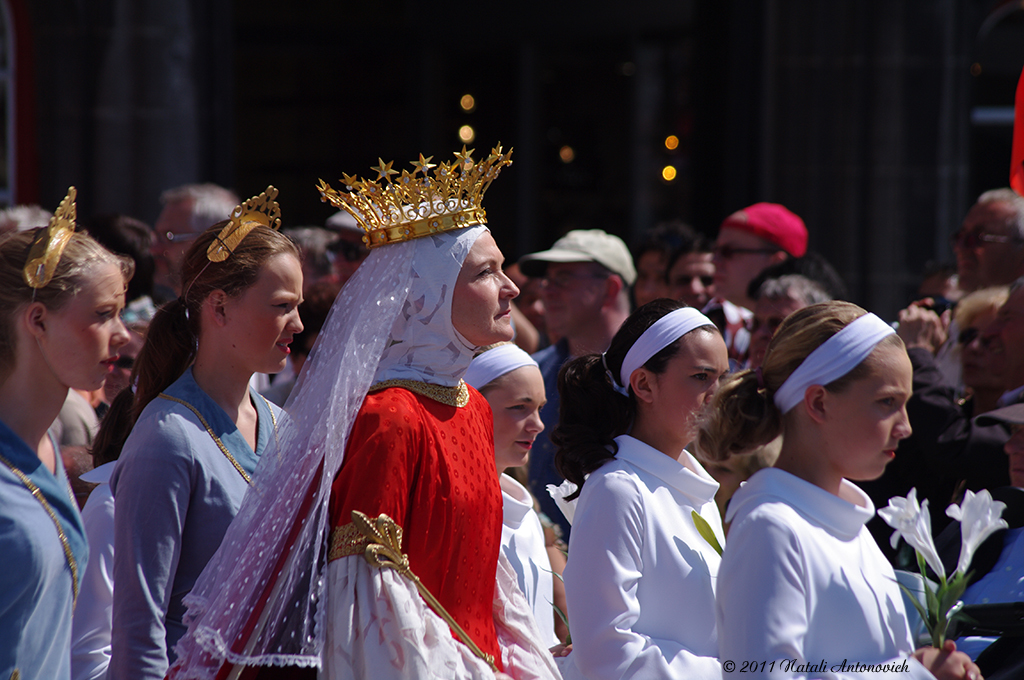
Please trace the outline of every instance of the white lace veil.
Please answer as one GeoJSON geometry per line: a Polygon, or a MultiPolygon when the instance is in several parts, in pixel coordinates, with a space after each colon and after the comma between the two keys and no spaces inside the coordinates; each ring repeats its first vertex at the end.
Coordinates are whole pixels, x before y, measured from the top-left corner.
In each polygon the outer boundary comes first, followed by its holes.
{"type": "Polygon", "coordinates": [[[402,378],[449,386],[457,384],[472,358],[474,348],[451,325],[451,292],[468,251],[487,227],[476,226],[373,249],[336,300],[303,373],[285,408],[289,416],[280,424],[277,444],[264,452],[249,490],[221,545],[186,599],[189,629],[175,649],[178,656],[169,676],[177,678],[213,678],[224,661],[247,665],[319,665],[323,642],[322,610],[326,539],[329,531],[328,502],[332,481],[342,462],[350,428],[371,384],[389,379],[402,378]]]}

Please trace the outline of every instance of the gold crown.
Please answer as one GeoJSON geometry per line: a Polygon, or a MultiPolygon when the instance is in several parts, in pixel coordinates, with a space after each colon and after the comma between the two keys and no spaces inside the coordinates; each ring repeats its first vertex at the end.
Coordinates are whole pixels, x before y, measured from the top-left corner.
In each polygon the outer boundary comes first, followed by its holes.
{"type": "Polygon", "coordinates": [[[455,154],[457,160],[437,165],[430,163],[433,157],[419,156],[419,161],[412,161],[413,171],[404,170],[400,173],[392,169],[393,161],[386,164],[379,158],[379,166],[370,168],[378,173],[376,180],[362,179],[344,174],[342,180],[349,192],[337,192],[321,179],[318,186],[322,200],[350,213],[364,230],[363,242],[370,248],[485,223],[486,214],[481,204],[483,195],[503,167],[511,164],[511,149],[503,155],[500,143],[487,158],[477,164],[472,158],[473,149],[455,154]],[[393,182],[391,175],[399,175],[393,182]]]}
{"type": "Polygon", "coordinates": [[[50,282],[64,250],[76,230],[76,190],[73,186],[68,189],[66,197],[62,200],[46,228],[37,230],[23,272],[24,281],[32,288],[41,289],[50,282]]]}
{"type": "Polygon", "coordinates": [[[247,200],[233,210],[229,222],[207,249],[207,257],[212,262],[221,262],[227,259],[242,240],[259,224],[274,230],[280,229],[280,205],[274,200],[278,194],[278,190],[270,184],[264,192],[247,200]]]}

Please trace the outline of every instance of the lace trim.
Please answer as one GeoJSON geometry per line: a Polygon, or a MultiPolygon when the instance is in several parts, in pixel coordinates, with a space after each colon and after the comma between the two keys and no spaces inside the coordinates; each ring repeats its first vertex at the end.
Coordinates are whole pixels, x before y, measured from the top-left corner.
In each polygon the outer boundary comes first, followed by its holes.
{"type": "Polygon", "coordinates": [[[397,386],[426,397],[445,405],[459,407],[467,406],[469,399],[469,392],[465,382],[460,379],[458,385],[449,387],[405,379],[389,379],[372,385],[369,389],[370,393],[397,386]]]}
{"type": "MultiPolygon", "coordinates": [[[[77,602],[77,598],[79,594],[79,574],[78,565],[70,546],[67,536],[60,523],[54,511],[39,487],[33,483],[27,475],[11,463],[4,457],[0,455],[0,461],[9,468],[12,472],[30,492],[33,497],[40,503],[49,516],[55,527],[72,575],[73,597],[73,607],[77,602]]],[[[17,669],[12,677],[12,679],[18,675],[17,669]]]]}
{"type": "MultiPolygon", "coordinates": [[[[251,479],[247,472],[244,470],[220,439],[213,431],[211,427],[204,417],[194,406],[183,400],[169,395],[165,393],[160,393],[158,397],[183,405],[193,412],[199,420],[217,446],[220,450],[246,482],[247,484],[251,484],[251,479]]],[[[272,409],[266,399],[260,395],[267,404],[271,417],[273,427],[276,439],[277,433],[277,422],[272,409]]]]}

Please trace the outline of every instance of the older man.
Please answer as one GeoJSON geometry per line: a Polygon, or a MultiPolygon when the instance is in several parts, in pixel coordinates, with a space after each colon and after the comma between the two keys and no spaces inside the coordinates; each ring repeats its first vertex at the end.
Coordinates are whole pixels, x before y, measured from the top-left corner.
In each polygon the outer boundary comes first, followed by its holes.
{"type": "Polygon", "coordinates": [[[630,252],[622,240],[601,230],[573,230],[554,243],[551,249],[522,257],[518,264],[524,275],[542,277],[546,325],[549,331],[561,337],[559,341],[534,355],[542,371],[548,400],[540,414],[546,428],[536,439],[530,455],[529,468],[530,489],[539,500],[542,510],[568,534],[569,525],[546,491],[546,484],[560,484],[563,480],[554,467],[554,448],[548,436],[558,423],[559,405],[556,377],[563,364],[571,358],[605,351],[614,335],[630,313],[629,288],[636,281],[637,275],[630,252]]]}
{"type": "Polygon", "coordinates": [[[822,286],[801,275],[793,274],[766,280],[761,286],[753,310],[750,350],[748,364],[748,368],[757,368],[763,361],[768,345],[782,321],[790,314],[809,305],[827,301],[832,299],[822,286]]]}
{"type": "Polygon", "coordinates": [[[1024,198],[1008,187],[987,191],[981,195],[965,217],[960,230],[954,235],[953,245],[957,261],[959,284],[961,291],[968,292],[994,285],[1007,285],[1024,275],[1024,198]]]}

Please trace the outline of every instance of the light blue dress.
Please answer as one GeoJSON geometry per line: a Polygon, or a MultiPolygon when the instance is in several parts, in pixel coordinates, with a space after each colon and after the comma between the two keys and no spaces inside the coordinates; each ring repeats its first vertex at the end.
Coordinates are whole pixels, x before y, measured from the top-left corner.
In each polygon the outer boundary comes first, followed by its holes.
{"type": "Polygon", "coordinates": [[[281,412],[250,388],[250,396],[258,411],[257,450],[253,451],[229,417],[196,383],[190,369],[145,408],[125,444],[110,481],[115,500],[114,581],[111,658],[107,680],[163,678],[174,657],[173,647],[185,632],[183,600],[222,541],[228,526],[237,512],[259,458],[276,434],[276,424],[281,412]]]}
{"type": "Polygon", "coordinates": [[[72,609],[88,557],[88,547],[80,514],[64,470],[56,443],[56,473],[51,473],[32,449],[5,424],[0,421],[0,678],[11,678],[16,669],[22,678],[69,679],[72,609]]]}

